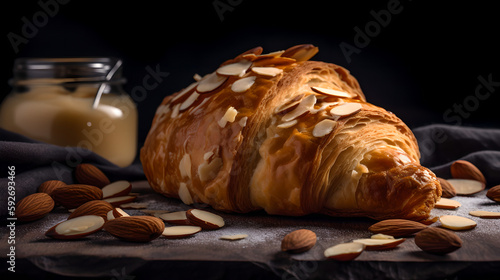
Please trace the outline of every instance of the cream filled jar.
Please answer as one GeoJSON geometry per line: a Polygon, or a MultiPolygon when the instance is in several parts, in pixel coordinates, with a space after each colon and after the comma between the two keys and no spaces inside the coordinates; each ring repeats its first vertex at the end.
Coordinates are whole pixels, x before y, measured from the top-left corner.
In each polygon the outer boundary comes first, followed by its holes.
{"type": "Polygon", "coordinates": [[[0,127],[23,135],[33,139],[52,144],[90,150],[100,155],[115,164],[122,167],[130,165],[135,158],[137,147],[137,109],[131,98],[121,87],[126,82],[122,76],[121,61],[114,58],[18,58],[14,64],[14,77],[10,82],[13,90],[4,100],[0,108],[0,127]],[[103,93],[96,97],[98,91],[103,93]]]}

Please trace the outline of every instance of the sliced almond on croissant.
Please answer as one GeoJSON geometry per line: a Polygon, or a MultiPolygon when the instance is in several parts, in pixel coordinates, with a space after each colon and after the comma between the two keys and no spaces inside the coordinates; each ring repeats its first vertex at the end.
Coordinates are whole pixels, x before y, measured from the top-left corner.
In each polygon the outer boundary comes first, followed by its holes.
{"type": "Polygon", "coordinates": [[[311,94],[306,97],[300,101],[296,108],[293,109],[293,110],[286,114],[282,117],[282,121],[286,122],[291,121],[309,112],[314,106],[317,100],[315,96],[316,95],[311,94]]]}
{"type": "Polygon", "coordinates": [[[329,119],[325,119],[320,122],[316,124],[313,130],[313,136],[318,137],[322,137],[326,135],[331,133],[336,124],[336,121],[329,119]]]}
{"type": "Polygon", "coordinates": [[[244,75],[247,70],[249,69],[252,64],[252,62],[248,60],[241,60],[241,61],[219,67],[216,71],[219,75],[236,76],[240,76],[244,75]]]}
{"type": "Polygon", "coordinates": [[[251,86],[255,83],[256,77],[257,76],[252,76],[248,77],[242,78],[234,82],[231,87],[231,90],[238,93],[244,92],[251,88],[251,86]]]}
{"type": "Polygon", "coordinates": [[[197,92],[202,93],[206,93],[212,91],[216,89],[220,86],[227,80],[227,76],[225,76],[219,75],[215,72],[205,76],[199,83],[196,88],[197,92]]]}
{"type": "Polygon", "coordinates": [[[315,92],[320,93],[329,96],[341,97],[345,98],[349,98],[356,97],[349,93],[342,91],[331,89],[314,86],[310,88],[315,92]]]}
{"type": "Polygon", "coordinates": [[[362,107],[360,103],[346,103],[339,105],[331,109],[330,114],[334,116],[341,117],[352,115],[361,111],[362,107]]]}
{"type": "Polygon", "coordinates": [[[278,68],[272,67],[252,67],[252,71],[260,75],[273,77],[283,72],[283,70],[278,68]]]}

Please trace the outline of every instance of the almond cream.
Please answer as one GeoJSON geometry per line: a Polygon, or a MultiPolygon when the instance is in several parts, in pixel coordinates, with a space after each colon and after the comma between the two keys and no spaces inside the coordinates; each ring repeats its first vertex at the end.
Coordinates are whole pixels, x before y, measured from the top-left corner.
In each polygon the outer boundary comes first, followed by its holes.
{"type": "Polygon", "coordinates": [[[14,77],[11,81],[14,90],[4,101],[0,109],[0,127],[23,135],[36,140],[57,145],[77,148],[84,153],[85,149],[90,150],[96,153],[119,166],[128,166],[134,159],[136,154],[137,136],[137,111],[135,105],[131,99],[121,88],[123,81],[120,71],[108,81],[105,77],[116,60],[105,58],[75,58],[71,59],[17,59],[14,68],[14,77]],[[105,87],[97,106],[93,107],[94,98],[101,84],[105,87]]]}

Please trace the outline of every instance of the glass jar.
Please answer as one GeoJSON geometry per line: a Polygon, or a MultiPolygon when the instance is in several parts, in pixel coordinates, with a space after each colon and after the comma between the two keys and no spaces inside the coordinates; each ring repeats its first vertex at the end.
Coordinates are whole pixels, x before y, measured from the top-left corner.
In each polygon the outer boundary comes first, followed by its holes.
{"type": "Polygon", "coordinates": [[[135,158],[137,146],[137,110],[134,103],[122,87],[125,81],[119,68],[111,78],[107,73],[120,61],[114,58],[20,58],[14,62],[14,75],[10,83],[13,88],[12,92],[4,100],[0,108],[0,127],[10,131],[24,135],[33,139],[56,145],[76,147],[90,150],[100,155],[115,164],[122,167],[131,164],[135,158]],[[99,100],[94,104],[97,91],[102,84],[103,90],[99,100]]]}

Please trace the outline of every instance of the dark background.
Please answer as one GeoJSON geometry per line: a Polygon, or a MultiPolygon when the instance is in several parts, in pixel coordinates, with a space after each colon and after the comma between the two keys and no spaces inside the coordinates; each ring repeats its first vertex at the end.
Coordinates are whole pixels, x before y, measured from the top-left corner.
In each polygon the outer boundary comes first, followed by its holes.
{"type": "Polygon", "coordinates": [[[128,81],[124,89],[130,93],[134,87],[141,86],[148,67],[170,73],[157,87],[147,93],[144,100],[136,100],[140,116],[139,143],[141,145],[149,128],[157,106],[165,96],[177,91],[191,83],[193,73],[206,74],[215,70],[221,62],[255,46],[262,46],[266,52],[284,49],[297,44],[310,43],[319,47],[320,51],[313,59],[339,64],[347,68],[358,79],[369,102],[383,107],[399,116],[412,128],[435,123],[484,127],[499,127],[498,106],[500,102],[500,87],[485,100],[474,99],[475,88],[480,84],[478,76],[500,82],[499,60],[498,11],[495,2],[481,3],[477,1],[450,4],[439,1],[261,1],[239,0],[177,1],[116,1],[72,0],[65,4],[52,0],[35,1],[8,1],[3,8],[4,48],[2,98],[11,90],[8,81],[12,76],[12,66],[16,57],[60,57],[105,56],[121,57],[124,61],[124,74],[128,81]],[[40,3],[58,3],[58,9],[36,33],[27,43],[20,43],[17,54],[8,38],[10,32],[22,36],[23,17],[33,23],[34,16],[44,11],[40,3]],[[347,60],[340,47],[341,43],[355,46],[356,28],[363,30],[368,26],[372,26],[370,40],[347,60]],[[444,113],[467,100],[472,110],[462,117],[446,118],[444,113]],[[393,13],[383,26],[375,22],[373,12],[379,13],[397,2],[398,13],[393,13]]]}

